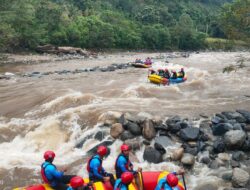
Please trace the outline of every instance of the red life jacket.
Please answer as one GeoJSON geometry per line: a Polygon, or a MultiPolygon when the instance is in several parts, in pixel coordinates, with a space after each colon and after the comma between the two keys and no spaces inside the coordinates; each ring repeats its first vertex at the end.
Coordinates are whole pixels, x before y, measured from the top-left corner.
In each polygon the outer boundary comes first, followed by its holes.
{"type": "Polygon", "coordinates": [[[56,169],[56,166],[51,163],[48,163],[45,167],[44,164],[45,164],[44,162],[41,166],[41,175],[44,182],[45,183],[49,184],[51,180],[50,180],[46,177],[45,170],[47,166],[51,165],[55,167],[56,169]]]}
{"type": "Polygon", "coordinates": [[[98,169],[98,173],[100,173],[102,170],[102,160],[98,157],[95,156],[97,155],[93,156],[92,157],[88,159],[87,166],[86,168],[89,173],[92,172],[90,167],[90,163],[92,160],[93,159],[98,159],[100,161],[100,165],[98,169]]]}

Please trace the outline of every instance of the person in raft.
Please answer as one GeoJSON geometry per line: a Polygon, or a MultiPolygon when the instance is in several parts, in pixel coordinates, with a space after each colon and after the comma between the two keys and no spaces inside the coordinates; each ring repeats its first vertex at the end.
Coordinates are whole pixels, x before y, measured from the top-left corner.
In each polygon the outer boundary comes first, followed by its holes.
{"type": "Polygon", "coordinates": [[[102,166],[102,161],[103,159],[106,155],[108,151],[107,147],[105,146],[99,146],[97,149],[97,154],[91,157],[88,162],[87,165],[87,170],[89,173],[89,177],[90,181],[96,182],[99,181],[105,182],[108,181],[110,182],[112,186],[114,186],[115,180],[113,174],[109,173],[106,172],[102,166]]]}
{"type": "Polygon", "coordinates": [[[159,180],[159,181],[155,189],[156,190],[180,190],[178,186],[177,187],[178,183],[178,179],[176,175],[182,175],[186,172],[182,169],[178,170],[180,171],[170,173],[159,180]]]}
{"type": "Polygon", "coordinates": [[[130,161],[129,158],[130,148],[127,144],[123,144],[120,148],[121,149],[121,153],[118,156],[116,160],[115,165],[116,176],[117,178],[121,178],[122,174],[125,172],[129,172],[133,173],[134,179],[135,177],[136,184],[139,190],[143,190],[142,188],[142,184],[141,184],[139,179],[138,172],[140,172],[143,170],[140,168],[136,171],[133,170],[133,165],[130,161]]]}
{"type": "Polygon", "coordinates": [[[180,68],[182,69],[178,72],[178,77],[180,78],[184,78],[185,77],[185,73],[184,68],[180,68]]]}
{"type": "Polygon", "coordinates": [[[150,57],[147,57],[144,63],[146,65],[151,65],[152,63],[152,61],[150,57]]]}
{"type": "Polygon", "coordinates": [[[114,190],[128,190],[128,188],[129,184],[133,181],[134,177],[133,173],[129,172],[124,172],[121,176],[121,178],[118,178],[115,183],[114,190]]]}
{"type": "Polygon", "coordinates": [[[57,167],[53,164],[52,164],[55,157],[56,156],[54,152],[49,150],[44,153],[44,157],[45,161],[41,166],[41,173],[43,181],[55,190],[67,190],[69,186],[67,185],[74,176],[75,178],[75,175],[64,175],[64,171],[65,173],[67,169],[66,168],[61,171],[57,170],[57,167]]]}
{"type": "Polygon", "coordinates": [[[83,178],[79,176],[77,176],[73,177],[70,181],[70,188],[69,186],[67,190],[89,190],[93,189],[91,187],[92,184],[84,184],[84,182],[83,178]]]}

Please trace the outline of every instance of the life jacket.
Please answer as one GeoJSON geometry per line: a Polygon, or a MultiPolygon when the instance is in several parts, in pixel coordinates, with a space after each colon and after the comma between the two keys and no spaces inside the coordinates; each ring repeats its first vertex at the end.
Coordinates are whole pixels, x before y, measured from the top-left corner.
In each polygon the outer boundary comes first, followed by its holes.
{"type": "Polygon", "coordinates": [[[118,174],[122,174],[122,172],[120,168],[118,167],[117,162],[120,157],[121,156],[125,158],[126,159],[126,163],[125,167],[128,171],[130,169],[128,168],[132,165],[128,157],[121,153],[121,155],[120,153],[116,160],[115,164],[116,176],[118,174]]]}
{"type": "MultiPolygon", "coordinates": [[[[163,182],[161,187],[160,190],[164,190],[165,188],[166,183],[168,185],[167,181],[166,181],[164,182],[163,182]]],[[[179,187],[175,186],[174,188],[180,190],[179,189],[179,187]]],[[[172,190],[173,188],[172,188],[169,186],[172,190]]]]}
{"type": "Polygon", "coordinates": [[[121,190],[121,188],[122,184],[126,186],[128,190],[128,185],[122,183],[122,181],[120,181],[119,184],[118,184],[116,189],[114,190],[121,190]]]}
{"type": "Polygon", "coordinates": [[[53,180],[53,178],[49,180],[46,175],[45,170],[47,167],[47,166],[51,165],[55,167],[56,169],[56,166],[51,163],[48,163],[48,164],[44,166],[45,163],[44,162],[41,166],[41,174],[42,178],[45,183],[50,184],[53,180]]]}
{"type": "Polygon", "coordinates": [[[94,159],[98,159],[100,161],[100,165],[98,169],[98,173],[100,173],[102,170],[102,160],[98,157],[95,156],[97,155],[93,156],[88,160],[87,165],[87,170],[89,173],[93,173],[92,172],[90,165],[90,162],[94,159]]]}

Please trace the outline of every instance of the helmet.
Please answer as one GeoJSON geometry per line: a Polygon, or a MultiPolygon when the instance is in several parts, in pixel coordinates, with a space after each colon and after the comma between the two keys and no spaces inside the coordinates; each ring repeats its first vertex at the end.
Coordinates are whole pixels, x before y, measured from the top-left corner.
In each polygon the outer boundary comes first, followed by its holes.
{"type": "Polygon", "coordinates": [[[121,175],[121,179],[122,183],[127,184],[131,183],[134,177],[132,173],[130,172],[125,172],[121,175]]]}
{"type": "Polygon", "coordinates": [[[45,160],[54,159],[55,157],[55,153],[52,151],[49,150],[44,153],[44,158],[45,160]]]}
{"type": "Polygon", "coordinates": [[[74,176],[76,177],[71,178],[70,182],[70,186],[73,188],[83,187],[82,186],[84,185],[84,181],[82,177],[78,176],[74,176]]]}
{"type": "Polygon", "coordinates": [[[130,150],[130,149],[129,145],[125,144],[124,144],[120,147],[121,151],[126,151],[130,150]]]}
{"type": "Polygon", "coordinates": [[[175,187],[178,183],[178,178],[176,177],[177,176],[171,173],[169,174],[168,174],[166,178],[167,182],[171,187],[175,187]]]}
{"type": "Polygon", "coordinates": [[[101,156],[105,156],[106,155],[108,151],[106,146],[99,146],[97,150],[97,153],[101,156]]]}

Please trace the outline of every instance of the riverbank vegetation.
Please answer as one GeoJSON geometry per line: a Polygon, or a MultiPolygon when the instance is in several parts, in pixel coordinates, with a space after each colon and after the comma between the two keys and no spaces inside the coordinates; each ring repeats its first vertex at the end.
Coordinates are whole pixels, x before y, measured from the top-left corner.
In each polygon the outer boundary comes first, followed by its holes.
{"type": "MultiPolygon", "coordinates": [[[[233,3],[229,0],[210,0],[190,1],[182,0],[178,1],[148,0],[143,1],[139,0],[72,0],[15,0],[11,1],[5,0],[0,0],[0,51],[30,50],[35,49],[38,45],[51,44],[61,46],[71,46],[84,48],[103,49],[111,48],[116,49],[139,49],[162,50],[195,50],[208,48],[212,44],[212,49],[217,48],[211,41],[206,40],[208,37],[221,38],[228,40],[242,40],[249,43],[250,7],[250,0],[237,0],[233,3]]],[[[224,49],[234,47],[235,44],[231,44],[224,49]]]]}

